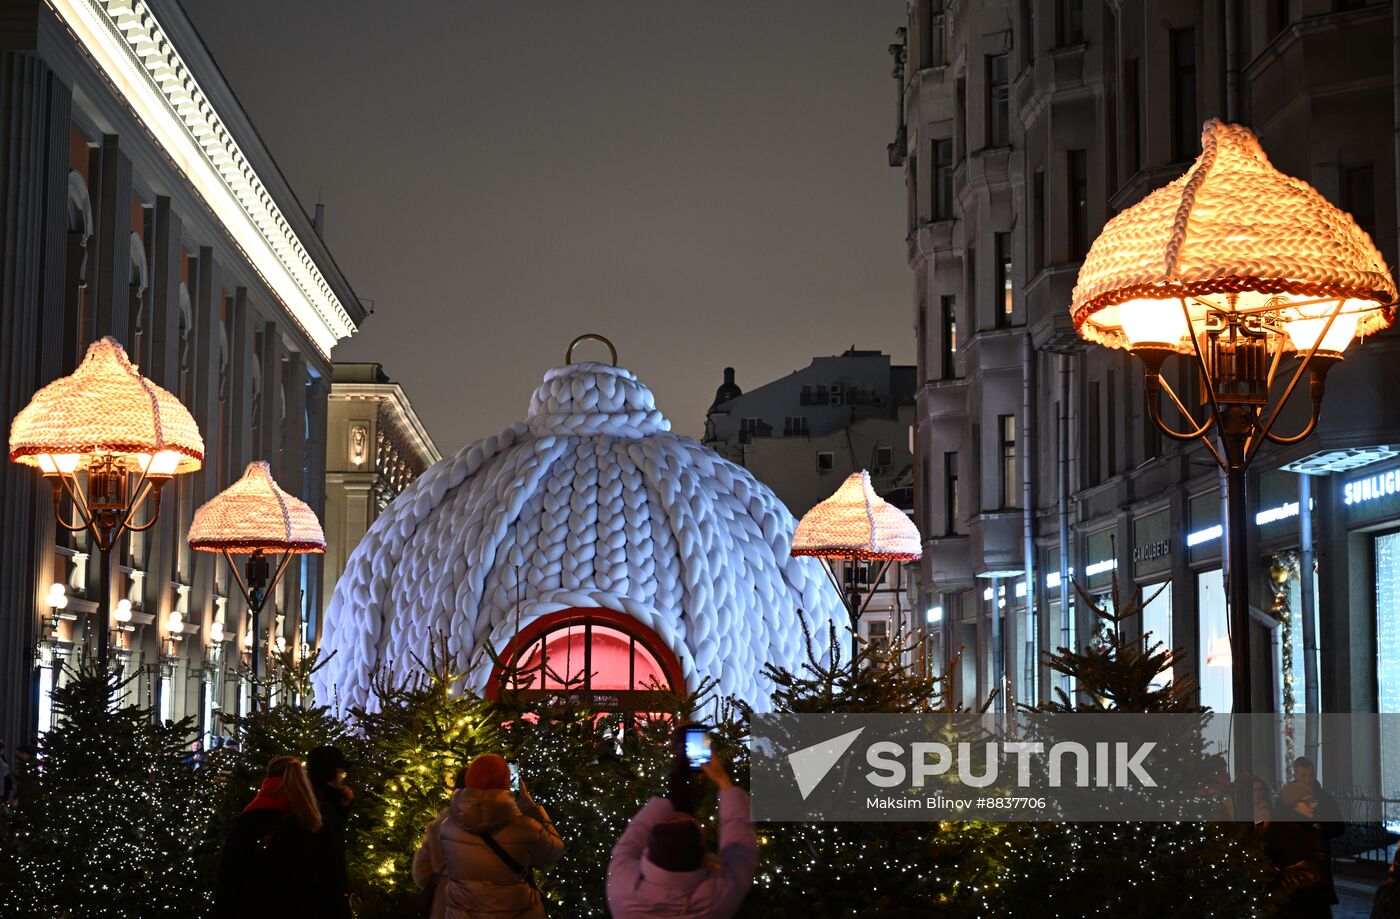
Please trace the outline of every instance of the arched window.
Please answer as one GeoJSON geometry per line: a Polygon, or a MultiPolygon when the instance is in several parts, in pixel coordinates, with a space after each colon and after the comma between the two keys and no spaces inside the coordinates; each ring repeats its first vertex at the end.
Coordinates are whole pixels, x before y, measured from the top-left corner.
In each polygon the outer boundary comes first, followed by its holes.
{"type": "Polygon", "coordinates": [[[669,710],[675,695],[686,693],[684,675],[674,654],[654,631],[631,617],[613,610],[574,608],[546,615],[530,623],[508,646],[501,659],[512,663],[510,669],[495,668],[489,688],[493,697],[511,693],[520,702],[561,701],[596,710],[634,712],[669,710]]]}

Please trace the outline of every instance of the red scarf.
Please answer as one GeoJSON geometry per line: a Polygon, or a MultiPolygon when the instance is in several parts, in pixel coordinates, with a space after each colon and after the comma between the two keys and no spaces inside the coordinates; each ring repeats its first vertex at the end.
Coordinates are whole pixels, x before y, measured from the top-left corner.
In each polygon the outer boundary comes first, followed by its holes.
{"type": "Polygon", "coordinates": [[[291,807],[287,794],[282,787],[284,781],[282,777],[267,777],[263,782],[255,798],[244,809],[244,813],[261,810],[289,811],[291,807]]]}

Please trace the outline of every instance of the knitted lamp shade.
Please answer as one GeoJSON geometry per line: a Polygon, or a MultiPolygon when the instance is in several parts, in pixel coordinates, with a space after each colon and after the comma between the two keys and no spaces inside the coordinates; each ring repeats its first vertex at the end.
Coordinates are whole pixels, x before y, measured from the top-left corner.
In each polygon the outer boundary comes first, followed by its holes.
{"type": "Polygon", "coordinates": [[[1072,298],[1071,314],[1076,330],[1085,339],[1119,349],[1147,342],[1183,353],[1193,349],[1180,299],[1186,298],[1195,327],[1208,309],[1195,298],[1211,296],[1210,309],[1246,312],[1270,311],[1289,332],[1284,348],[1312,348],[1339,302],[1341,309],[1319,348],[1338,352],[1355,336],[1386,329],[1393,322],[1396,286],[1377,247],[1348,214],[1335,207],[1306,182],[1282,174],[1273,167],[1251,130],[1213,119],[1204,124],[1201,154],[1185,174],[1110,220],[1084,260],[1072,298]]]}
{"type": "Polygon", "coordinates": [[[313,510],[304,502],[282,490],[272,478],[268,463],[256,460],[249,465],[243,477],[198,509],[194,516],[188,537],[188,544],[198,551],[249,553],[259,550],[269,552],[295,554],[321,553],[325,552],[325,540],[321,526],[313,510]]]}
{"type": "Polygon", "coordinates": [[[863,470],[849,476],[832,496],[811,509],[796,526],[790,555],[833,559],[909,561],[919,560],[922,555],[920,534],[907,515],[879,497],[872,488],[868,472],[863,470]]]}
{"type": "Polygon", "coordinates": [[[153,474],[191,473],[202,466],[204,443],[194,419],[178,398],[140,375],[119,343],[109,336],[92,343],[76,371],[43,387],[13,420],[10,437],[10,460],[42,468],[46,473],[69,472],[85,467],[94,454],[116,454],[131,472],[139,472],[149,464],[153,474]]]}

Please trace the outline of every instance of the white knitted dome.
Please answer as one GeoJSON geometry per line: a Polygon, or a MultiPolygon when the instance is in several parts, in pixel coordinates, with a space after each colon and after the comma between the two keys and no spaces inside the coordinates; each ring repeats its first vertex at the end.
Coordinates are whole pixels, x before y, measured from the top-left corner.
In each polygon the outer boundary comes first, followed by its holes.
{"type": "Polygon", "coordinates": [[[325,617],[322,651],[336,654],[315,676],[319,699],[355,706],[369,703],[370,673],[378,666],[406,673],[442,633],[473,688],[484,689],[493,667],[483,651],[486,640],[501,652],[532,620],[573,607],[623,613],[655,633],[679,662],[689,689],[712,676],[720,693],[741,697],[762,711],[769,707],[770,684],[759,672],[767,661],[797,670],[806,659],[798,616],[804,615],[818,647],[829,654],[827,623],[846,628],[845,608],[816,560],[789,556],[795,521],[775,495],[748,472],[690,439],[671,434],[648,389],[626,370],[590,361],[551,370],[531,400],[528,421],[467,447],[430,468],[383,512],[351,556],[325,617]]]}

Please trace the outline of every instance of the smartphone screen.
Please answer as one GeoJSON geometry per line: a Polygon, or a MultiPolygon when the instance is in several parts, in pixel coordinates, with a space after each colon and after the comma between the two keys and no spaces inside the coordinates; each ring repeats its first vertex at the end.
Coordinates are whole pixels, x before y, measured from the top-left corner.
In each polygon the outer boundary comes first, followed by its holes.
{"type": "Polygon", "coordinates": [[[684,731],[685,752],[689,766],[693,769],[699,769],[710,761],[712,754],[710,737],[704,728],[698,727],[687,727],[684,731]]]}
{"type": "Polygon", "coordinates": [[[518,763],[514,761],[508,761],[510,788],[511,792],[519,794],[520,789],[520,775],[518,763]]]}

